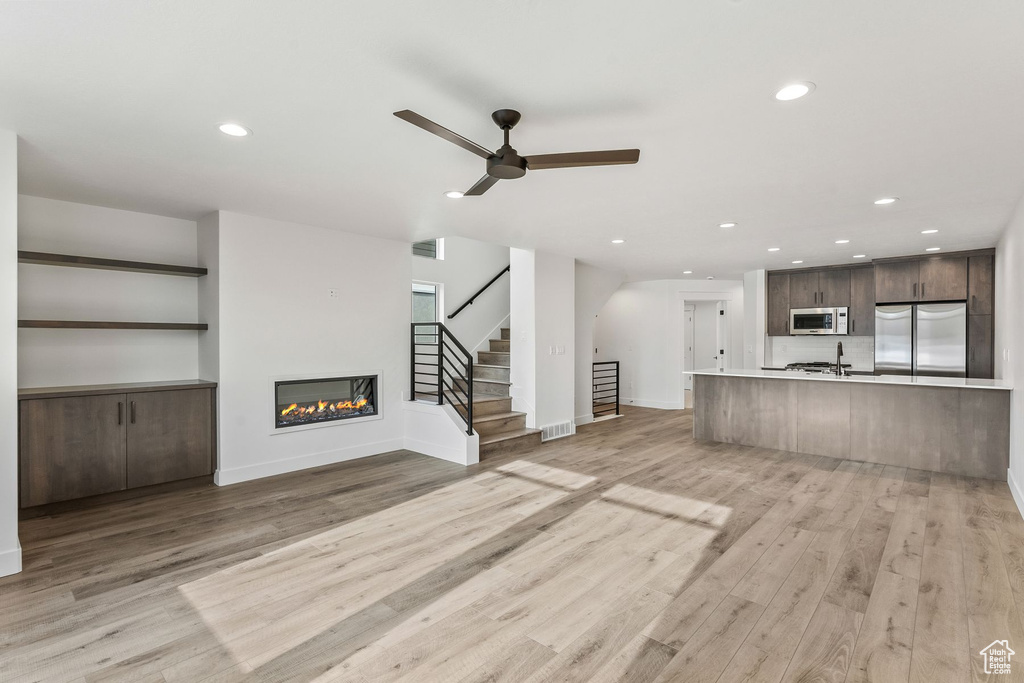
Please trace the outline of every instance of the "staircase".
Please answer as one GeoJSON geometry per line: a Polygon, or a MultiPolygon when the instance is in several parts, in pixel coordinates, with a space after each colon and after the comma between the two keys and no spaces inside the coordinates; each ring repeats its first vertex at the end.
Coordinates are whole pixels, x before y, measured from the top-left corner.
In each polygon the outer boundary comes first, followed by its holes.
{"type": "Polygon", "coordinates": [[[473,427],[480,437],[479,450],[481,460],[486,456],[532,449],[541,444],[540,430],[526,428],[526,414],[511,410],[510,383],[510,328],[501,328],[501,338],[489,340],[489,351],[478,351],[474,372],[473,427]]]}

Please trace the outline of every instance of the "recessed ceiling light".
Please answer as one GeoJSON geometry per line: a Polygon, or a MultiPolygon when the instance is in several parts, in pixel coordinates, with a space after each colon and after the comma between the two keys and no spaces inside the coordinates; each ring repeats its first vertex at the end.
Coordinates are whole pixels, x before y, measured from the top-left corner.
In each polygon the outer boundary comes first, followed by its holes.
{"type": "Polygon", "coordinates": [[[925,250],[929,252],[939,251],[942,248],[938,247],[930,247],[925,250]]]}
{"type": "Polygon", "coordinates": [[[864,258],[867,256],[864,254],[857,254],[859,255],[854,255],[853,258],[864,258]]]}
{"type": "Polygon", "coordinates": [[[807,82],[799,82],[786,85],[775,93],[775,99],[781,101],[789,101],[801,98],[811,92],[815,87],[813,83],[807,82]]]}
{"type": "Polygon", "coordinates": [[[876,205],[887,205],[895,203],[899,199],[896,197],[885,197],[875,200],[874,203],[876,205]]]}
{"type": "Polygon", "coordinates": [[[934,234],[938,232],[938,230],[936,229],[926,229],[928,230],[923,230],[922,229],[921,234],[934,234]]]}
{"type": "Polygon", "coordinates": [[[835,241],[836,244],[845,244],[849,243],[849,240],[847,239],[840,239],[835,241]]]}
{"type": "Polygon", "coordinates": [[[464,198],[464,193],[460,191],[449,191],[445,193],[446,197],[453,199],[464,198]]]}
{"type": "Polygon", "coordinates": [[[715,279],[714,276],[707,276],[706,280],[713,280],[715,279]]]}
{"type": "Polygon", "coordinates": [[[803,260],[795,260],[791,262],[794,264],[802,264],[803,262],[803,260]]]}
{"type": "Polygon", "coordinates": [[[720,224],[719,225],[720,228],[729,228],[736,227],[737,223],[733,222],[725,222],[720,224]]]}
{"type": "Polygon", "coordinates": [[[692,274],[693,271],[687,270],[688,271],[683,271],[683,274],[692,274]]]}
{"type": "Polygon", "coordinates": [[[776,247],[771,247],[773,248],[768,248],[768,251],[771,252],[776,252],[780,250],[780,248],[776,247]]]}
{"type": "Polygon", "coordinates": [[[246,137],[252,135],[252,131],[244,126],[236,123],[223,123],[218,125],[219,130],[225,134],[234,137],[246,137]]]}
{"type": "Polygon", "coordinates": [[[610,241],[614,244],[620,244],[624,243],[625,240],[623,239],[614,239],[610,241]]]}

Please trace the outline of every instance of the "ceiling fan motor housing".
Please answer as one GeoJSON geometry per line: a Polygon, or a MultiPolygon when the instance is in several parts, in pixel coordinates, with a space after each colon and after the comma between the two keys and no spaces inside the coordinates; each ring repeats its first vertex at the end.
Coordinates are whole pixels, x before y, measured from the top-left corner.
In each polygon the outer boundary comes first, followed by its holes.
{"type": "Polygon", "coordinates": [[[496,155],[487,159],[487,172],[490,176],[501,179],[515,179],[524,176],[527,170],[527,160],[517,154],[516,150],[507,144],[498,149],[496,155]]]}

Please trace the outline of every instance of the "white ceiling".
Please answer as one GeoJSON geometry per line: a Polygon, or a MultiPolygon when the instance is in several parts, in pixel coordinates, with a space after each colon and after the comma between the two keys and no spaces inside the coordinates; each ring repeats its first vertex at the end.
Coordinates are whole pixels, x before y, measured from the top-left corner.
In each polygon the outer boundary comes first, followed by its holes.
{"type": "Polygon", "coordinates": [[[931,245],[952,249],[993,246],[1024,186],[1024,3],[1004,0],[791,0],[784,3],[747,0],[586,0],[282,1],[128,2],[3,2],[0,6],[0,126],[19,132],[22,193],[187,218],[222,209],[401,239],[457,235],[568,254],[593,264],[627,271],[630,278],[737,276],[748,269],[846,262],[856,252],[875,257],[918,252],[931,245]],[[442,192],[470,187],[484,172],[483,160],[390,115],[407,107],[492,149],[502,141],[488,114],[505,106],[524,113],[511,142],[522,154],[637,147],[643,152],[637,166],[536,171],[519,180],[501,182],[482,197],[450,200],[442,192]],[[777,87],[793,80],[814,81],[818,89],[802,100],[782,104],[771,97],[777,87]],[[215,130],[225,120],[239,121],[256,132],[251,139],[230,139],[215,130]],[[876,208],[871,201],[886,194],[902,197],[894,206],[876,208]],[[728,219],[740,224],[728,231],[715,226],[728,219]]]}

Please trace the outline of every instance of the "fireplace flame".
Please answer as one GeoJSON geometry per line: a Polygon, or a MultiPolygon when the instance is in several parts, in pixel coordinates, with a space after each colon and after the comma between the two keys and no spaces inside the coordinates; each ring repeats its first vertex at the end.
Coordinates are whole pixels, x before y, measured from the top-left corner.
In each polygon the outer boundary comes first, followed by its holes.
{"type": "Polygon", "coordinates": [[[286,416],[290,413],[294,411],[298,408],[297,404],[293,403],[282,411],[281,415],[286,416]]]}
{"type": "Polygon", "coordinates": [[[354,401],[350,400],[331,403],[327,401],[319,400],[315,404],[306,406],[300,406],[294,403],[283,409],[281,412],[282,417],[287,416],[292,413],[302,416],[325,412],[327,410],[334,412],[344,410],[359,410],[368,404],[368,400],[361,396],[354,401]]]}

